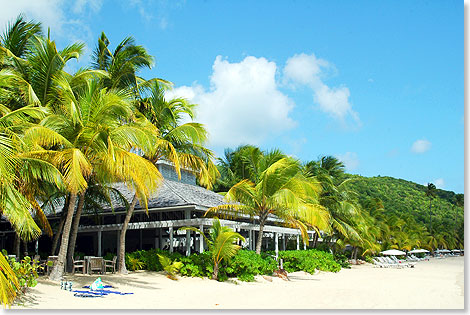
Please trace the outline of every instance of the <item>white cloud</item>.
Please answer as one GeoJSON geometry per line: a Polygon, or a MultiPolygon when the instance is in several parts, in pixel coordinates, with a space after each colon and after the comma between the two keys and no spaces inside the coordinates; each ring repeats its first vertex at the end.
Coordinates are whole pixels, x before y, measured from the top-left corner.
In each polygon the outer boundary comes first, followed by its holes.
{"type": "Polygon", "coordinates": [[[64,0],[14,0],[12,1],[3,1],[0,5],[1,8],[0,13],[0,29],[4,29],[7,24],[15,19],[21,13],[25,14],[28,20],[33,19],[43,23],[46,31],[48,26],[53,30],[61,29],[65,21],[63,9],[64,0]]]}
{"type": "Polygon", "coordinates": [[[443,189],[445,186],[445,182],[443,178],[440,178],[436,179],[432,182],[435,184],[436,188],[441,189],[443,189]]]}
{"type": "Polygon", "coordinates": [[[339,154],[335,155],[335,157],[345,164],[345,168],[350,171],[357,169],[357,168],[359,165],[359,160],[356,152],[347,152],[344,154],[339,154]]]}
{"type": "Polygon", "coordinates": [[[277,67],[275,63],[263,58],[257,58],[250,55],[238,63],[231,63],[220,56],[217,56],[212,67],[213,72],[210,78],[210,88],[206,89],[199,84],[179,87],[168,93],[166,97],[182,96],[199,105],[197,109],[197,121],[205,124],[210,134],[210,144],[216,146],[234,146],[247,143],[258,145],[266,138],[293,127],[296,123],[288,116],[294,106],[293,101],[279,90],[275,78],[277,67]]]}
{"type": "Polygon", "coordinates": [[[74,13],[82,13],[85,11],[86,7],[90,8],[93,12],[97,12],[101,9],[103,1],[104,0],[76,0],[72,8],[74,13]]]}
{"type": "Polygon", "coordinates": [[[16,0],[8,1],[7,5],[0,3],[0,31],[3,33],[8,23],[14,21],[19,14],[24,14],[26,20],[32,20],[42,23],[43,31],[47,34],[48,27],[50,29],[52,38],[56,40],[61,39],[65,40],[67,44],[77,41],[87,42],[92,40],[92,32],[84,16],[90,12],[97,13],[101,8],[103,0],[78,0],[72,2],[61,0],[16,0]]]}
{"type": "Polygon", "coordinates": [[[418,139],[420,140],[416,140],[412,145],[411,150],[412,152],[417,154],[421,154],[427,151],[431,148],[431,142],[428,141],[424,139],[418,139]]]}
{"type": "Polygon", "coordinates": [[[283,71],[285,80],[290,83],[296,84],[305,85],[311,88],[313,92],[314,102],[319,105],[320,110],[343,122],[347,117],[351,117],[357,125],[361,123],[358,115],[352,108],[350,101],[350,92],[348,88],[344,86],[336,87],[331,87],[324,83],[322,78],[324,77],[327,71],[332,69],[333,67],[328,61],[317,58],[314,54],[308,55],[303,53],[297,54],[287,60],[286,64],[283,71]]]}

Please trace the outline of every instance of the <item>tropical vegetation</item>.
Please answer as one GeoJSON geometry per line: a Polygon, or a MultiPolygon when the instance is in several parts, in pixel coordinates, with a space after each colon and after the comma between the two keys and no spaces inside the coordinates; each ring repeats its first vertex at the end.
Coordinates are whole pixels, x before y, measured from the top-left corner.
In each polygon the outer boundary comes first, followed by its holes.
{"type": "MultiPolygon", "coordinates": [[[[353,259],[376,254],[385,249],[395,248],[408,251],[414,248],[464,248],[464,195],[439,189],[431,182],[426,186],[399,179],[378,176],[369,178],[346,173],[343,162],[331,156],[322,156],[315,160],[301,161],[285,154],[278,149],[266,150],[250,145],[226,150],[224,156],[215,162],[215,153],[206,147],[208,136],[205,126],[195,121],[197,105],[182,98],[167,98],[173,83],[161,78],[143,78],[140,73],[153,67],[155,59],[131,37],[126,37],[113,48],[105,32],[99,38],[89,66],[72,71],[71,61],[79,59],[84,53],[84,44],[76,42],[59,50],[48,29],[46,36],[40,24],[20,16],[8,25],[0,40],[0,212],[16,232],[15,253],[18,257],[21,242],[30,242],[45,234],[53,238],[51,254],[58,254],[58,259],[49,276],[52,280],[60,280],[75,254],[78,229],[82,213],[99,212],[106,206],[112,207],[112,198],[119,198],[127,209],[120,235],[117,264],[119,273],[140,269],[165,270],[171,278],[179,271],[182,275],[211,277],[220,280],[235,276],[251,282],[257,274],[270,274],[279,267],[271,252],[262,252],[264,229],[268,221],[276,217],[279,225],[299,229],[307,251],[281,251],[278,258],[283,259],[287,271],[303,270],[312,273],[316,270],[338,271],[341,266],[347,267],[346,254],[353,259]],[[228,203],[208,209],[204,215],[215,218],[209,236],[191,226],[182,230],[194,230],[206,239],[210,251],[183,257],[179,254],[156,250],[126,253],[126,231],[137,204],[147,210],[149,200],[164,180],[155,164],[163,161],[171,163],[180,177],[182,168],[191,170],[197,178],[198,184],[222,194],[228,203]],[[243,236],[222,225],[217,217],[249,219],[259,225],[255,252],[240,249],[243,236]],[[126,200],[115,187],[115,183],[124,183],[134,194],[132,200],[126,200]],[[50,226],[46,216],[55,209],[62,210],[58,225],[50,226]]],[[[9,305],[23,288],[34,285],[37,277],[35,266],[28,257],[17,262],[0,255],[0,297],[3,305],[9,305]]]]}

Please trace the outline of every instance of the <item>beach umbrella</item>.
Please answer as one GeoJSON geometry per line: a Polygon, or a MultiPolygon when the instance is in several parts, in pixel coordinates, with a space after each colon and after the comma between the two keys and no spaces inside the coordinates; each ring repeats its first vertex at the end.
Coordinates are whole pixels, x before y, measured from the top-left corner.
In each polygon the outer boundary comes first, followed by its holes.
{"type": "Polygon", "coordinates": [[[415,249],[411,251],[409,251],[409,253],[414,254],[421,253],[425,253],[429,252],[428,250],[424,249],[415,249]]]}
{"type": "Polygon", "coordinates": [[[400,255],[398,256],[402,255],[406,255],[406,253],[405,252],[393,249],[389,250],[383,251],[381,253],[384,255],[394,255],[392,256],[400,255]]]}

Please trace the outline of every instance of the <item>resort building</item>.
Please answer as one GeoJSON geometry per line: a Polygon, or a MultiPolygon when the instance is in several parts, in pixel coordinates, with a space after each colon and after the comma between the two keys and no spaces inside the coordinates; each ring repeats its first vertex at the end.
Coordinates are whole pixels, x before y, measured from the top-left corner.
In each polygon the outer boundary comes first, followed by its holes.
{"type": "MultiPolygon", "coordinates": [[[[193,252],[201,252],[208,248],[203,239],[198,233],[190,231],[178,231],[180,227],[191,226],[207,232],[212,224],[212,218],[204,217],[206,210],[211,207],[224,204],[223,196],[197,185],[196,177],[188,170],[181,169],[181,179],[179,179],[172,165],[161,161],[157,166],[165,179],[155,195],[148,202],[148,213],[138,202],[126,233],[126,253],[141,249],[147,250],[153,248],[165,249],[171,252],[176,251],[188,255],[193,252]]],[[[126,207],[117,200],[113,200],[113,208],[108,207],[100,214],[82,213],[78,233],[75,252],[87,255],[103,256],[108,253],[117,253],[120,232],[126,215],[126,207]]],[[[304,248],[299,230],[281,226],[275,217],[269,217],[264,229],[263,249],[275,250],[296,249],[304,248]]],[[[241,244],[243,247],[254,250],[259,232],[259,226],[253,218],[245,217],[234,220],[220,219],[222,225],[231,227],[245,237],[245,243],[241,244]]],[[[15,234],[8,221],[2,220],[0,224],[0,246],[10,253],[14,252],[14,245],[15,234]]],[[[49,236],[43,235],[36,241],[28,244],[27,250],[31,253],[36,252],[47,254],[51,250],[52,240],[49,236]]],[[[113,186],[118,189],[130,204],[135,193],[123,184],[117,184],[113,186]]],[[[56,213],[47,216],[51,226],[57,226],[61,218],[62,206],[56,208],[56,213]]],[[[309,235],[313,236],[314,231],[310,231],[309,235]]]]}

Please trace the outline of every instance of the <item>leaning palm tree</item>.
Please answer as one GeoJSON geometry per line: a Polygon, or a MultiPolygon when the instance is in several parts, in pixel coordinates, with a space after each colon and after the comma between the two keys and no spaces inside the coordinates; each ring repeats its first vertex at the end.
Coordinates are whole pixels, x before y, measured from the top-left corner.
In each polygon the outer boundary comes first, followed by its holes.
{"type": "Polygon", "coordinates": [[[91,177],[103,182],[124,181],[134,188],[142,204],[146,206],[148,197],[156,188],[156,183],[160,181],[161,176],[156,168],[143,158],[130,151],[136,147],[150,145],[152,136],[155,131],[149,123],[142,129],[145,120],[138,122],[128,98],[124,92],[120,91],[116,92],[103,89],[97,80],[85,80],[84,84],[75,84],[75,77],[64,74],[57,79],[56,99],[52,108],[53,113],[45,118],[40,124],[54,132],[54,136],[59,139],[62,150],[53,150],[49,148],[37,153],[55,160],[65,172],[64,176],[66,180],[76,184],[70,187],[69,207],[63,229],[61,246],[59,252],[58,262],[51,273],[51,279],[58,279],[62,275],[64,264],[63,260],[67,252],[74,208],[77,196],[79,200],[77,211],[80,215],[86,190],[91,177]],[[77,159],[75,163],[72,159],[77,159]]]}
{"type": "Polygon", "coordinates": [[[216,216],[213,220],[212,226],[208,238],[203,231],[193,227],[183,227],[178,230],[189,230],[197,232],[204,237],[208,245],[209,250],[211,254],[214,265],[212,279],[216,280],[218,279],[219,267],[222,260],[226,261],[233,257],[241,247],[235,243],[239,240],[245,241],[244,237],[233,231],[230,227],[222,226],[219,219],[216,216]]]}
{"type": "Polygon", "coordinates": [[[318,204],[318,194],[321,189],[319,184],[307,178],[302,175],[300,162],[292,158],[282,158],[273,163],[265,160],[269,155],[262,157],[261,164],[265,169],[259,175],[257,182],[253,182],[249,180],[243,180],[235,185],[226,193],[225,198],[228,204],[213,207],[208,209],[206,214],[216,214],[226,217],[250,216],[259,220],[259,235],[256,245],[256,253],[260,255],[264,228],[269,216],[273,215],[281,219],[284,224],[291,227],[300,229],[304,242],[308,241],[307,229],[310,227],[316,230],[328,228],[329,215],[325,208],[318,204]]]}
{"type": "MultiPolygon", "coordinates": [[[[193,122],[182,123],[184,117],[188,117],[192,119],[194,116],[193,109],[196,105],[188,103],[185,99],[177,98],[166,101],[164,93],[166,88],[162,84],[154,80],[150,82],[143,84],[139,89],[142,96],[148,95],[139,100],[139,110],[158,131],[158,136],[152,147],[142,151],[143,156],[154,165],[163,160],[172,162],[179,177],[180,175],[180,167],[184,167],[194,172],[198,179],[200,184],[207,187],[211,187],[218,173],[216,168],[212,161],[214,156],[211,150],[204,147],[204,143],[207,138],[207,133],[203,125],[193,122]]],[[[127,211],[120,234],[120,246],[118,252],[118,269],[120,273],[127,273],[125,265],[125,239],[127,228],[133,213],[136,203],[136,197],[134,197],[127,211]]]]}

